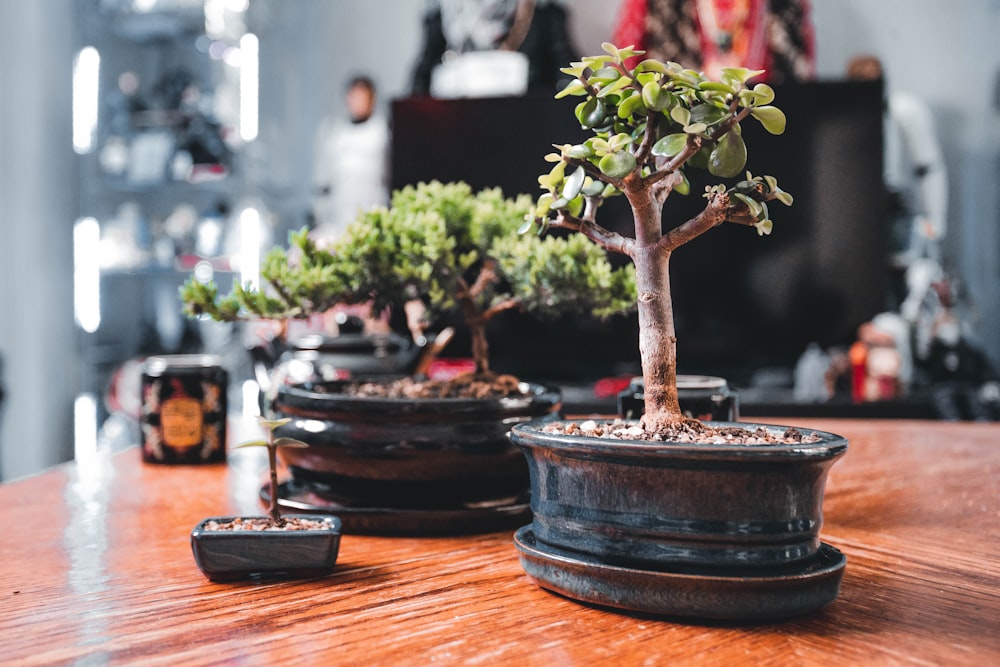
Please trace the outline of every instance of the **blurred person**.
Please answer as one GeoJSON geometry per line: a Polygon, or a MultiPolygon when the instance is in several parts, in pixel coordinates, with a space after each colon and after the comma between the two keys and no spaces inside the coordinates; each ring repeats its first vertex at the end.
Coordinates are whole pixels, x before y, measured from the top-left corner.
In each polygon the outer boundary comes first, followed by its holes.
{"type": "Polygon", "coordinates": [[[766,70],[762,79],[774,84],[815,79],[815,34],[811,18],[810,0],[623,0],[612,39],[620,47],[632,45],[646,51],[646,57],[675,62],[717,78],[723,67],[741,67],[766,70]]]}
{"type": "MultiPolygon", "coordinates": [[[[938,264],[942,261],[941,246],[947,227],[948,185],[944,159],[930,107],[916,95],[887,86],[884,178],[889,191],[891,207],[890,240],[890,265],[901,275],[918,259],[927,258],[938,264]]],[[[884,80],[884,71],[880,60],[875,56],[865,54],[852,57],[847,66],[847,77],[853,80],[884,80]]]]}
{"type": "Polygon", "coordinates": [[[565,76],[558,70],[577,58],[567,31],[567,11],[563,0],[426,0],[423,20],[423,45],[414,70],[411,91],[413,96],[462,97],[523,94],[527,92],[555,93],[565,76]]]}
{"type": "Polygon", "coordinates": [[[347,84],[344,100],[348,119],[325,118],[318,130],[316,163],[314,173],[315,195],[313,205],[316,238],[320,240],[331,240],[339,236],[347,225],[357,217],[358,213],[376,206],[389,204],[389,166],[390,130],[387,122],[378,111],[376,85],[368,76],[355,76],[347,84]]]}

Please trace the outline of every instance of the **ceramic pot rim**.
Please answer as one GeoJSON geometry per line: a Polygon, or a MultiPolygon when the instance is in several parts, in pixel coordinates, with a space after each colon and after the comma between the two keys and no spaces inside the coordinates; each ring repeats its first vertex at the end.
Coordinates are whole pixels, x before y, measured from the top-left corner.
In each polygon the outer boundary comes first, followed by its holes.
{"type": "MultiPolygon", "coordinates": [[[[407,411],[438,413],[444,411],[450,412],[487,411],[504,412],[544,406],[547,410],[561,403],[561,393],[557,388],[529,382],[520,382],[523,395],[513,397],[480,399],[472,398],[392,398],[347,396],[336,393],[327,393],[310,390],[299,384],[278,386],[275,407],[284,406],[303,409],[334,405],[340,408],[355,411],[371,411],[382,412],[402,406],[407,406],[407,411]]],[[[384,379],[397,376],[386,376],[384,379]]]]}
{"type": "MultiPolygon", "coordinates": [[[[844,454],[848,447],[848,441],[843,436],[818,430],[795,427],[804,434],[819,436],[819,441],[811,443],[772,444],[752,444],[748,445],[703,443],[688,443],[621,440],[591,436],[558,434],[545,432],[539,423],[525,423],[512,426],[510,437],[517,445],[557,450],[564,455],[588,458],[596,457],[622,460],[655,458],[659,456],[697,460],[746,461],[832,460],[844,454]]],[[[785,431],[790,426],[749,422],[706,422],[715,426],[734,427],[752,429],[763,427],[772,431],[785,431]]],[[[560,421],[583,423],[588,419],[569,419],[560,421]]],[[[637,424],[639,420],[627,420],[637,424]]]]}

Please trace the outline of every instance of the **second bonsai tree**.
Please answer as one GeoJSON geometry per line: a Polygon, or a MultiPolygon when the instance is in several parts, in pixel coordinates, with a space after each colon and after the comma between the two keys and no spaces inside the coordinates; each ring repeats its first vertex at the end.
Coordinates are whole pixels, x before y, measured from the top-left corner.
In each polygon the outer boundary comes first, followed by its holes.
{"type": "Polygon", "coordinates": [[[220,297],[214,284],[189,280],[180,293],[190,316],[206,315],[221,321],[303,318],[341,304],[369,304],[374,314],[415,300],[423,303],[427,320],[455,314],[467,329],[477,378],[493,377],[486,326],[497,314],[516,309],[550,317],[587,308],[598,318],[630,310],[635,304],[635,281],[632,266],[613,268],[601,249],[580,236],[540,238],[517,234],[533,204],[528,196],[507,197],[496,187],[475,192],[467,183],[428,182],[394,191],[390,206],[363,213],[329,247],[320,247],[306,229],[290,234],[291,250],[275,248],[266,257],[261,270],[264,287],[237,286],[231,294],[220,297]]]}

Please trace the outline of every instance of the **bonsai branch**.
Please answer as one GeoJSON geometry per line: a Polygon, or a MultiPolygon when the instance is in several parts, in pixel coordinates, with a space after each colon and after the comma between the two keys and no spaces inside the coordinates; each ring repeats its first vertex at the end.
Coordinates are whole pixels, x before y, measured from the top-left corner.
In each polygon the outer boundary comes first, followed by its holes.
{"type": "Polygon", "coordinates": [[[696,238],[702,234],[726,221],[730,210],[730,200],[728,194],[716,192],[712,194],[705,209],[697,215],[669,231],[659,240],[658,245],[669,251],[673,250],[696,238]]]}
{"type": "MultiPolygon", "coordinates": [[[[586,217],[575,217],[565,211],[560,211],[556,218],[550,221],[549,227],[566,229],[580,233],[593,242],[610,252],[614,252],[631,257],[633,252],[634,240],[606,229],[586,217]]],[[[597,206],[591,204],[588,197],[587,213],[591,213],[597,206]]]]}

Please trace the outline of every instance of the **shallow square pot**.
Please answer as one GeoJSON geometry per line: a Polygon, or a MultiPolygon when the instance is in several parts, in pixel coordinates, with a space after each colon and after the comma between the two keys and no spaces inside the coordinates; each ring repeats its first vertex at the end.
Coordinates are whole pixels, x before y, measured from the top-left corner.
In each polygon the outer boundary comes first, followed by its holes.
{"type": "Polygon", "coordinates": [[[226,522],[236,517],[207,517],[192,530],[191,543],[194,559],[201,570],[211,581],[229,581],[254,577],[316,577],[328,574],[333,570],[338,554],[341,535],[341,523],[338,517],[326,515],[295,515],[299,517],[324,522],[325,528],[313,530],[287,530],[245,531],[209,530],[204,527],[211,521],[226,522]]]}

